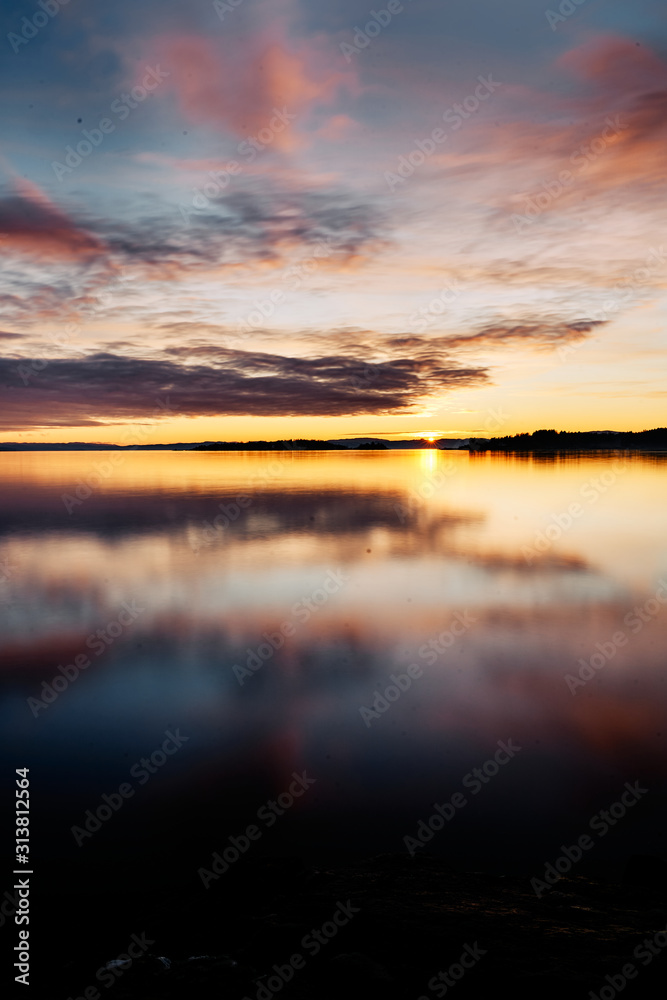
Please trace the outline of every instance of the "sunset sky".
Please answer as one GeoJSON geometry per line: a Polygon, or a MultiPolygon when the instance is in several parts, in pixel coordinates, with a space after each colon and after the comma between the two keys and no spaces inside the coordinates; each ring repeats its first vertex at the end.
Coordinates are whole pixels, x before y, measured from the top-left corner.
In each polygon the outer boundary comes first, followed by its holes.
{"type": "Polygon", "coordinates": [[[3,4],[0,181],[0,440],[141,443],[352,436],[486,436],[538,429],[639,429],[665,425],[667,27],[663,0],[567,0],[550,8],[543,0],[471,1],[253,0],[110,2],[8,0],[3,4]]]}

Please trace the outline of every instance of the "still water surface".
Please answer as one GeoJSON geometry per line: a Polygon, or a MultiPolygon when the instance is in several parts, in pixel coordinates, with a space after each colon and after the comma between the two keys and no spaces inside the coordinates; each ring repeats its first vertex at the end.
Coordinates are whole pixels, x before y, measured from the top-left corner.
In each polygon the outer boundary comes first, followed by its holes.
{"type": "Polygon", "coordinates": [[[470,868],[537,873],[637,780],[648,792],[594,844],[590,864],[619,865],[631,852],[660,853],[664,845],[666,743],[667,529],[667,462],[660,456],[614,455],[535,457],[421,451],[402,453],[127,453],[63,454],[0,455],[0,598],[3,701],[0,724],[14,766],[30,765],[38,814],[36,852],[76,882],[112,865],[115,882],[165,880],[165,862],[173,879],[197,883],[197,869],[252,823],[262,830],[253,852],[304,854],[340,850],[367,853],[406,851],[405,839],[458,791],[466,802],[432,839],[428,848],[470,868]],[[77,844],[72,830],[125,782],[133,793],[94,835],[77,844]],[[284,792],[303,770],[316,781],[273,823],[256,819],[262,805],[284,792]],[[522,748],[505,762],[474,775],[498,751],[498,740],[522,748]],[[187,738],[171,756],[160,751],[168,730],[187,738]],[[89,661],[65,687],[62,670],[89,661]],[[152,774],[137,763],[155,753],[152,774]]]}

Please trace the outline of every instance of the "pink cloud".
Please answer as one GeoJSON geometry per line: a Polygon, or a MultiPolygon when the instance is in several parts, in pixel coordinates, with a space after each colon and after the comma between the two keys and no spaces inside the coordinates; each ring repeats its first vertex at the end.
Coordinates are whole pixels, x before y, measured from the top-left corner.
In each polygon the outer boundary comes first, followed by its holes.
{"type": "Polygon", "coordinates": [[[192,122],[217,124],[241,137],[252,136],[276,123],[271,146],[285,152],[302,142],[300,132],[304,118],[318,105],[330,105],[343,85],[353,82],[354,73],[340,71],[331,58],[320,53],[318,42],[296,49],[279,37],[259,39],[253,44],[232,48],[230,43],[214,43],[204,37],[191,35],[187,37],[167,37],[159,41],[159,57],[170,72],[168,84],[176,94],[182,111],[192,122]],[[276,108],[297,117],[287,124],[275,121],[276,108]]]}
{"type": "Polygon", "coordinates": [[[621,36],[605,35],[594,39],[565,53],[558,62],[568,73],[593,82],[598,90],[624,95],[667,85],[667,65],[650,49],[621,36]]]}
{"type": "Polygon", "coordinates": [[[458,138],[433,156],[428,167],[447,172],[448,181],[458,176],[463,181],[475,174],[476,197],[507,207],[521,203],[523,192],[541,191],[543,182],[553,182],[562,171],[570,171],[572,181],[547,208],[557,214],[605,192],[618,191],[619,203],[642,202],[653,211],[664,183],[664,151],[667,138],[667,64],[654,51],[617,36],[604,36],[566,53],[556,63],[570,87],[547,94],[522,90],[520,115],[508,113],[506,104],[499,109],[499,120],[491,127],[483,120],[466,123],[458,138]]]}
{"type": "Polygon", "coordinates": [[[336,142],[349,138],[353,135],[361,130],[361,124],[346,114],[335,114],[326,121],[317,131],[317,136],[329,141],[336,142]]]}

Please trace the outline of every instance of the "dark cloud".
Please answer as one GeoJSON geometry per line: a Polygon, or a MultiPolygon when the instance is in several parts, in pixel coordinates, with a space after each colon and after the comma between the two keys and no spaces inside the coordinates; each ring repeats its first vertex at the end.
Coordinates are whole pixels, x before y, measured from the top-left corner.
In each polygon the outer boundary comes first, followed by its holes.
{"type": "Polygon", "coordinates": [[[3,250],[13,250],[62,259],[79,259],[103,252],[103,245],[97,238],[71,220],[44,197],[34,191],[31,185],[23,184],[24,192],[10,194],[0,199],[0,230],[3,234],[3,250]]]}
{"type": "Polygon", "coordinates": [[[137,261],[154,264],[169,260],[180,260],[184,266],[197,262],[228,263],[275,260],[281,257],[287,249],[299,249],[306,254],[317,251],[319,256],[340,258],[380,249],[387,244],[388,221],[377,207],[339,191],[311,192],[280,188],[264,180],[259,191],[255,180],[247,180],[242,187],[227,194],[204,196],[200,191],[168,214],[145,218],[138,224],[110,224],[104,220],[89,222],[90,228],[105,240],[111,251],[130,262],[137,261]]]}
{"type": "Polygon", "coordinates": [[[129,264],[136,262],[156,264],[171,260],[217,263],[276,259],[286,247],[320,251],[319,256],[348,257],[386,244],[388,223],[378,208],[339,191],[315,192],[282,189],[265,182],[261,191],[253,189],[253,184],[246,182],[246,188],[213,198],[199,197],[200,211],[191,202],[178,207],[163,205],[158,215],[143,214],[137,222],[80,217],[73,213],[68,216],[53,204],[33,193],[13,193],[0,199],[0,231],[4,233],[3,249],[36,252],[43,251],[65,260],[99,253],[129,264]]]}
{"type": "Polygon", "coordinates": [[[0,406],[0,427],[7,431],[25,427],[88,426],[103,422],[154,418],[167,398],[170,415],[202,416],[243,415],[278,416],[379,414],[407,412],[424,397],[449,389],[483,384],[488,378],[486,370],[406,357],[370,364],[359,358],[336,356],[301,358],[221,349],[211,346],[196,353],[206,355],[206,360],[191,361],[191,347],[175,348],[149,359],[102,352],[83,359],[53,359],[34,369],[30,362],[8,358],[0,359],[0,381],[5,387],[0,406]]]}
{"type": "Polygon", "coordinates": [[[490,323],[471,333],[448,336],[441,336],[429,339],[417,336],[406,336],[391,338],[386,342],[390,348],[423,352],[429,352],[435,348],[442,351],[459,348],[474,347],[484,348],[496,346],[521,344],[538,347],[551,348],[582,340],[599,326],[603,325],[607,321],[593,320],[575,322],[553,319],[516,322],[498,321],[490,323]]]}

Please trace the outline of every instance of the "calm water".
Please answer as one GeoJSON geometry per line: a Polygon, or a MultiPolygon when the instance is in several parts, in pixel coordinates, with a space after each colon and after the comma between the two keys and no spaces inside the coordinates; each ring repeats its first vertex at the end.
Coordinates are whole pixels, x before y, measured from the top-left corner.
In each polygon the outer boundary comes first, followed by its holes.
{"type": "Polygon", "coordinates": [[[81,454],[4,454],[0,456],[0,613],[2,617],[2,732],[12,767],[30,766],[37,823],[33,849],[47,870],[76,885],[102,869],[109,885],[198,884],[197,870],[253,823],[262,835],[249,849],[254,853],[399,852],[439,805],[459,791],[466,801],[428,847],[473,869],[520,870],[534,876],[636,780],[648,792],[589,851],[589,864],[621,864],[630,852],[660,853],[664,847],[666,707],[667,559],[667,464],[660,456],[504,457],[428,451],[407,453],[231,454],[130,453],[120,456],[81,454]],[[134,794],[79,847],[72,830],[126,782],[134,794]],[[305,771],[316,781],[281,816],[257,813],[305,771]],[[498,751],[498,740],[522,748],[481,782],[469,777],[498,751]],[[188,738],[171,756],[160,750],[168,730],[188,738]],[[405,676],[383,701],[392,674],[405,676]],[[156,752],[150,775],[139,762],[156,752]]]}

